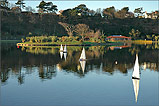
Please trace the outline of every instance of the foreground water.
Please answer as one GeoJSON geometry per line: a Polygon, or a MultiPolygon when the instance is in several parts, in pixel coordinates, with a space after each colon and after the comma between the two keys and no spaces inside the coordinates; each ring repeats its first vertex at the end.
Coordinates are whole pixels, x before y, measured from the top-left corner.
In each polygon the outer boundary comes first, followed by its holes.
{"type": "Polygon", "coordinates": [[[158,46],[154,45],[137,45],[115,46],[117,47],[109,46],[98,46],[84,47],[85,48],[87,60],[85,64],[80,64],[79,59],[83,47],[71,47],[67,47],[67,53],[60,53],[59,50],[60,47],[46,47],[18,48],[13,44],[2,44],[1,53],[1,106],[45,106],[60,105],[64,106],[85,105],[85,106],[92,105],[135,105],[151,105],[155,106],[159,105],[159,53],[158,46]],[[135,57],[137,53],[139,58],[140,74],[140,79],[137,86],[133,84],[132,74],[134,69],[135,57]],[[135,92],[137,88],[138,93],[135,92]]]}

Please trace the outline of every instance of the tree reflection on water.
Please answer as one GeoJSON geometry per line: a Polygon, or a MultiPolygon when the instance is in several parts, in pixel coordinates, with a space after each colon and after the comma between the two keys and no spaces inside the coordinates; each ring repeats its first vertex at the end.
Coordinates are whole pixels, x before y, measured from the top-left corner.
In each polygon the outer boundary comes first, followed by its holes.
{"type": "Polygon", "coordinates": [[[139,62],[141,67],[145,67],[155,71],[159,71],[159,62],[158,57],[159,59],[158,51],[159,47],[155,45],[132,45],[125,48],[114,46],[93,46],[85,47],[87,59],[84,74],[80,66],[79,59],[82,50],[82,46],[73,46],[67,47],[67,57],[65,62],[64,56],[61,60],[59,49],[60,47],[56,46],[50,47],[26,47],[16,48],[15,45],[2,45],[1,54],[2,59],[1,64],[1,80],[2,84],[7,84],[7,78],[8,80],[10,74],[14,75],[16,76],[19,83],[19,84],[23,84],[24,83],[24,79],[26,74],[32,74],[35,70],[36,69],[37,70],[39,74],[39,78],[43,80],[47,79],[51,79],[57,75],[57,71],[59,70],[69,73],[74,73],[75,76],[81,77],[81,78],[85,76],[89,71],[96,70],[97,74],[101,72],[102,69],[102,73],[105,74],[113,75],[114,71],[118,71],[124,74],[127,74],[128,70],[133,68],[136,53],[139,53],[139,62]]]}

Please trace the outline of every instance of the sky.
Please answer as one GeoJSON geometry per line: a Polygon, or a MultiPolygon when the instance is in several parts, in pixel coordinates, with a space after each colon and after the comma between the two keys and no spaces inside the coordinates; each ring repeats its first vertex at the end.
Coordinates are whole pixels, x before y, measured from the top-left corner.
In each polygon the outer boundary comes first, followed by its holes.
{"type": "MultiPolygon", "coordinates": [[[[90,9],[97,10],[95,9],[100,8],[102,9],[107,8],[113,6],[114,6],[116,10],[117,9],[119,10],[124,7],[129,7],[129,11],[133,12],[135,8],[143,7],[143,11],[151,12],[157,10],[159,10],[159,1],[155,0],[154,2],[153,0],[147,1],[149,0],[145,1],[139,1],[133,0],[135,1],[128,1],[130,0],[126,1],[127,0],[123,1],[116,1],[115,0],[113,1],[107,0],[103,1],[105,0],[99,1],[74,1],[70,0],[66,1],[67,0],[62,1],[58,0],[52,0],[53,4],[57,5],[58,11],[60,10],[64,10],[69,8],[73,8],[79,5],[80,4],[84,4],[90,9]]],[[[37,1],[29,0],[24,0],[24,2],[26,6],[30,6],[37,10],[36,6],[42,1],[40,0],[35,0],[37,1]]],[[[17,2],[17,0],[13,1],[15,0],[7,0],[11,3],[13,3],[17,2]]],[[[47,2],[49,1],[44,1],[47,2]]]]}

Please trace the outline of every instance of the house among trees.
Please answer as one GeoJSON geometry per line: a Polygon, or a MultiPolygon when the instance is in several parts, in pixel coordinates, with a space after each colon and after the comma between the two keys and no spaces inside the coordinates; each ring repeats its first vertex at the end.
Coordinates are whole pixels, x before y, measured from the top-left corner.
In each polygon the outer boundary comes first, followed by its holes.
{"type": "Polygon", "coordinates": [[[143,13],[144,17],[144,18],[148,18],[155,19],[159,18],[159,11],[156,11],[151,13],[147,13],[147,11],[145,11],[144,15],[143,13]]]}
{"type": "Polygon", "coordinates": [[[105,39],[108,41],[120,41],[131,40],[131,37],[128,37],[120,35],[111,35],[113,36],[109,36],[105,39]]]}

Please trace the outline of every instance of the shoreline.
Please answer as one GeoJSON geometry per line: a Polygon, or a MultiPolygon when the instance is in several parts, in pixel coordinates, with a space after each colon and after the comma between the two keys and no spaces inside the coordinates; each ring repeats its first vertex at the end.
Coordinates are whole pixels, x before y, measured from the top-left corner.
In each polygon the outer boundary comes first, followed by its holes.
{"type": "Polygon", "coordinates": [[[72,46],[98,46],[111,45],[121,45],[124,43],[120,42],[113,43],[107,42],[109,43],[85,43],[73,44],[69,43],[65,44],[63,43],[64,44],[61,43],[57,43],[59,44],[55,43],[57,44],[53,43],[47,43],[49,44],[43,43],[17,43],[17,46],[22,46],[26,47],[31,46],[61,46],[61,44],[63,45],[72,46]]]}
{"type": "Polygon", "coordinates": [[[83,42],[52,42],[36,43],[25,42],[23,43],[17,43],[21,41],[22,40],[0,40],[1,43],[16,43],[17,46],[60,46],[62,43],[62,45],[73,46],[97,46],[112,45],[123,45],[124,43],[129,44],[149,44],[158,43],[159,45],[159,41],[154,41],[148,40],[144,41],[146,40],[138,40],[126,41],[110,42],[108,42],[110,41],[101,43],[91,42],[87,42],[89,41],[83,42]]]}

